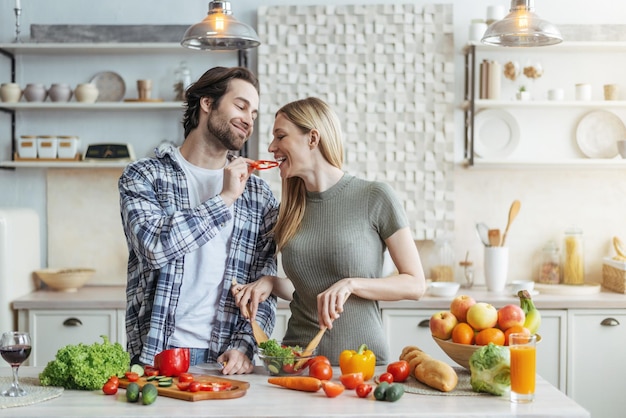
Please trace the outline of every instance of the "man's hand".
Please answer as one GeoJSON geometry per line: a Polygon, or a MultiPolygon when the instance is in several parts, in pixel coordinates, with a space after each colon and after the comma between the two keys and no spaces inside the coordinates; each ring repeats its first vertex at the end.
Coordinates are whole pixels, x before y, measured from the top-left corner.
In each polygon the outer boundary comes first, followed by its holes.
{"type": "Polygon", "coordinates": [[[254,169],[248,165],[252,160],[242,157],[238,157],[229,162],[224,170],[223,187],[220,195],[227,206],[231,206],[235,201],[244,191],[246,182],[254,169]]]}
{"type": "Polygon", "coordinates": [[[222,370],[222,374],[226,375],[241,374],[248,374],[252,373],[254,369],[254,365],[248,357],[243,353],[237,350],[233,349],[227,351],[217,358],[217,361],[223,363],[224,367],[222,370]]]}

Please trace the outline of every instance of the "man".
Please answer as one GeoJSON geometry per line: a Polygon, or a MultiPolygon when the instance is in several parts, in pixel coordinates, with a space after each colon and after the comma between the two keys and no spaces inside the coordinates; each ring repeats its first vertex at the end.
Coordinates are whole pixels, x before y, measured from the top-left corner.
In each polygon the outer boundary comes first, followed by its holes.
{"type": "MultiPolygon", "coordinates": [[[[265,275],[276,276],[275,245],[270,233],[277,219],[278,204],[266,182],[253,175],[247,158],[231,158],[229,151],[239,151],[252,134],[259,103],[259,87],[257,78],[246,69],[216,67],[207,72],[186,91],[186,109],[183,120],[185,140],[182,146],[162,145],[155,152],[155,158],[145,158],[128,165],[119,181],[121,216],[129,250],[126,323],[128,346],[132,361],[151,365],[155,355],[166,348],[190,347],[191,364],[216,361],[224,364],[223,374],[252,373],[255,343],[249,321],[242,316],[230,291],[233,278],[241,284],[250,283],[265,275]]],[[[259,305],[257,320],[269,336],[274,326],[276,301],[273,296],[259,305]]]]}

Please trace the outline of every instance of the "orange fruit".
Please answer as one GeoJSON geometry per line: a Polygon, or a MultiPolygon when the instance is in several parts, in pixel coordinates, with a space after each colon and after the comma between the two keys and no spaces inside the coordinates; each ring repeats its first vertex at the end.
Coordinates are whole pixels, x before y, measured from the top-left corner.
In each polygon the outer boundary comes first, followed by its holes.
{"type": "Polygon", "coordinates": [[[505,342],[505,335],[503,331],[497,328],[487,328],[477,333],[475,339],[476,345],[487,345],[491,342],[497,345],[503,346],[505,342]]]}
{"type": "Polygon", "coordinates": [[[515,325],[505,330],[504,334],[505,338],[505,342],[504,345],[507,346],[509,345],[509,335],[513,333],[522,333],[527,335],[530,336],[531,334],[529,329],[519,325],[515,325]]]}
{"type": "Polygon", "coordinates": [[[469,345],[474,344],[474,339],[475,333],[472,327],[468,323],[461,322],[456,325],[453,329],[452,334],[452,340],[454,343],[463,344],[469,345]]]}

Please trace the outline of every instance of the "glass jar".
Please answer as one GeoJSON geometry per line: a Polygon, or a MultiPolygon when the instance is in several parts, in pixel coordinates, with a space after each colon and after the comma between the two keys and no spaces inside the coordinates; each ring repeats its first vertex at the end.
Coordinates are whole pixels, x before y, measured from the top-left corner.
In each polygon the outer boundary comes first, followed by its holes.
{"type": "Polygon", "coordinates": [[[583,233],[581,229],[574,227],[566,230],[564,234],[563,269],[563,283],[571,285],[580,285],[584,284],[584,250],[583,233]]]}
{"type": "Polygon", "coordinates": [[[175,101],[185,101],[185,92],[187,88],[191,85],[191,72],[187,65],[186,61],[181,61],[178,67],[175,72],[175,78],[176,80],[174,85],[175,97],[175,101]]]}
{"type": "Polygon", "coordinates": [[[435,247],[432,260],[431,269],[431,279],[435,282],[454,282],[454,254],[452,248],[448,239],[443,238],[435,240],[435,247]]]}
{"type": "Polygon", "coordinates": [[[538,283],[551,284],[560,284],[560,255],[558,246],[555,241],[550,241],[542,248],[537,281],[538,283]]]}

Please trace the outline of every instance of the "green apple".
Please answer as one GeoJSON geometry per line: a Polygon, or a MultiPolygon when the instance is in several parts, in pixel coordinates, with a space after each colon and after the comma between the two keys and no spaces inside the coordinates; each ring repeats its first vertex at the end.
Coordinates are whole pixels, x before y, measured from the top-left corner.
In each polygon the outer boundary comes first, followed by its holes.
{"type": "Polygon", "coordinates": [[[496,326],[498,319],[498,313],[496,308],[488,303],[482,302],[478,302],[470,307],[467,313],[467,322],[474,330],[479,331],[487,328],[491,328],[496,326]]]}

